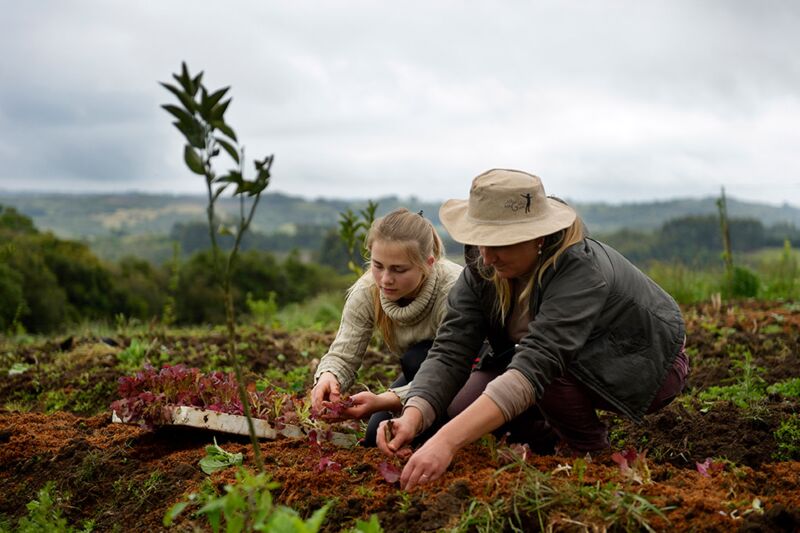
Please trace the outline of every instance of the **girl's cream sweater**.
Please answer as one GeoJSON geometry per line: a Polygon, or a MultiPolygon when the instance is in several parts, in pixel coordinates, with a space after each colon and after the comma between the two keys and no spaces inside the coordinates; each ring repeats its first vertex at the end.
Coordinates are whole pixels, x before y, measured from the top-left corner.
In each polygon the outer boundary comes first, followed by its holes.
{"type": "MultiPolygon", "coordinates": [[[[323,372],[332,372],[336,377],[343,393],[353,385],[375,327],[375,318],[373,302],[373,288],[376,284],[368,271],[350,288],[342,313],[342,318],[338,332],[326,355],[321,360],[315,374],[315,382],[323,372]]],[[[462,266],[442,258],[434,266],[432,275],[427,278],[415,299],[404,307],[381,296],[381,305],[385,313],[394,323],[396,355],[401,356],[411,346],[421,341],[434,339],[438,328],[444,317],[446,309],[447,295],[461,272],[462,266]]],[[[403,400],[406,395],[410,384],[392,390],[403,400]]]]}

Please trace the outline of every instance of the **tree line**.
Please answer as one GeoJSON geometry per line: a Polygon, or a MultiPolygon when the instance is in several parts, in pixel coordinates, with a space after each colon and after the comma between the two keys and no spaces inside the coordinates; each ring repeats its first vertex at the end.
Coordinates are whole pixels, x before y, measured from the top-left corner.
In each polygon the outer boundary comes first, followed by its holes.
{"type": "MultiPolygon", "coordinates": [[[[218,284],[214,283],[210,252],[206,249],[196,251],[184,260],[178,252],[161,266],[132,256],[113,262],[105,262],[96,257],[86,244],[57,238],[51,232],[40,232],[29,218],[10,207],[0,206],[0,332],[10,331],[49,332],[74,323],[107,320],[119,316],[144,320],[156,318],[180,324],[221,323],[225,314],[218,284]]],[[[330,267],[304,261],[296,251],[279,260],[268,252],[252,249],[240,254],[233,273],[234,304],[239,310],[245,311],[248,297],[252,300],[273,300],[280,306],[304,300],[323,291],[342,288],[347,282],[330,267]]]]}
{"type": "MultiPolygon", "coordinates": [[[[655,231],[641,231],[633,229],[625,229],[610,233],[596,235],[597,238],[609,244],[639,266],[645,266],[654,261],[671,261],[702,268],[721,264],[723,245],[720,229],[720,218],[715,215],[677,217],[668,221],[655,231]]],[[[800,230],[789,224],[777,224],[766,228],[759,220],[746,218],[732,218],[729,222],[732,252],[742,254],[766,248],[782,248],[785,242],[796,243],[800,242],[800,230]]]]}

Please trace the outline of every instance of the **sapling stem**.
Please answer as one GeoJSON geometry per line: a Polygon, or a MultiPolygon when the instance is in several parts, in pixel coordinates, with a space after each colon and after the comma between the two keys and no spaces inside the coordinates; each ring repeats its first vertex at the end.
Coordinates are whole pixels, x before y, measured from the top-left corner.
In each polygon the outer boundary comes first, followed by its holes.
{"type": "Polygon", "coordinates": [[[236,328],[231,281],[233,268],[243,235],[250,225],[262,193],[268,185],[273,156],[266,156],[263,161],[255,161],[256,177],[252,180],[244,179],[244,148],[239,145],[235,132],[225,123],[224,116],[231,99],[223,100],[228,87],[210,94],[201,83],[202,72],[195,77],[190,76],[187,66],[183,62],[181,73],[173,75],[179,86],[162,83],[164,87],[177,97],[182,107],[171,105],[161,106],[178,120],[173,123],[186,139],[187,143],[184,149],[184,159],[191,172],[204,176],[208,195],[207,217],[212,254],[212,266],[215,277],[223,289],[228,344],[227,352],[237,380],[237,390],[247,422],[250,439],[253,447],[256,466],[259,472],[263,472],[263,463],[252,419],[249,401],[236,348],[236,328]],[[239,196],[240,212],[233,246],[228,255],[223,269],[217,237],[217,223],[215,213],[215,202],[229,185],[235,185],[233,196],[239,196]],[[220,153],[223,148],[237,164],[236,169],[219,176],[215,173],[212,162],[220,153]],[[245,217],[246,197],[253,198],[248,212],[245,217]]]}

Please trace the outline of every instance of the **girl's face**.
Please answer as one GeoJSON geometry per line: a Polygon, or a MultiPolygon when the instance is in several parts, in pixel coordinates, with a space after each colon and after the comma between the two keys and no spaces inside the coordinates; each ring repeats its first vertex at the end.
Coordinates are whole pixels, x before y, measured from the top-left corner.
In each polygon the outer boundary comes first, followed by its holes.
{"type": "MultiPolygon", "coordinates": [[[[420,288],[424,275],[423,270],[410,261],[403,245],[399,243],[376,240],[372,245],[370,254],[371,258],[371,272],[376,284],[384,296],[391,301],[397,301],[404,298],[414,298],[420,288]]],[[[428,263],[430,267],[433,263],[435,258],[429,256],[428,263]]]]}
{"type": "Polygon", "coordinates": [[[542,239],[536,239],[511,245],[503,246],[478,246],[484,265],[493,267],[500,277],[506,279],[517,278],[532,272],[538,260],[539,254],[539,249],[542,239]]]}

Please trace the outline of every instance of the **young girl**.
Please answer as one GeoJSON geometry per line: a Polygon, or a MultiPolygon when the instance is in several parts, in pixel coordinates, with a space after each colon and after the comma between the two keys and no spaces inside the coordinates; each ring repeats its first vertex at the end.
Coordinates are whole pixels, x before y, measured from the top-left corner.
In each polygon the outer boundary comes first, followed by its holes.
{"type": "Polygon", "coordinates": [[[387,439],[382,431],[378,431],[378,447],[392,456],[446,411],[454,417],[413,454],[401,473],[401,486],[407,490],[440,477],[459,448],[500,427],[536,448],[551,450],[555,436],[572,451],[582,453],[608,449],[608,430],[598,417],[595,409],[610,410],[640,421],[644,415],[664,407],[684,389],[688,370],[684,324],[679,307],[668,294],[611,247],[585,236],[582,222],[568,205],[547,196],[538,177],[519,171],[495,169],[474,179],[468,200],[449,200],[440,209],[440,219],[454,239],[467,245],[467,267],[450,294],[448,314],[438,332],[429,356],[418,372],[401,417],[394,420],[393,438],[387,439]],[[470,372],[472,355],[487,337],[494,355],[485,358],[478,371],[470,372]]]}
{"type": "Polygon", "coordinates": [[[373,332],[377,327],[390,351],[398,356],[402,371],[389,390],[380,394],[362,392],[351,396],[353,406],[343,411],[342,417],[361,419],[371,415],[363,445],[374,446],[378,424],[400,410],[416,371],[426,356],[445,313],[447,295],[463,268],[444,258],[442,242],[431,223],[421,215],[401,208],[375,220],[368,233],[366,243],[370,256],[370,269],[349,289],[337,335],[315,372],[315,384],[311,394],[313,409],[322,411],[324,401],[336,401],[352,386],[373,332]]]}

